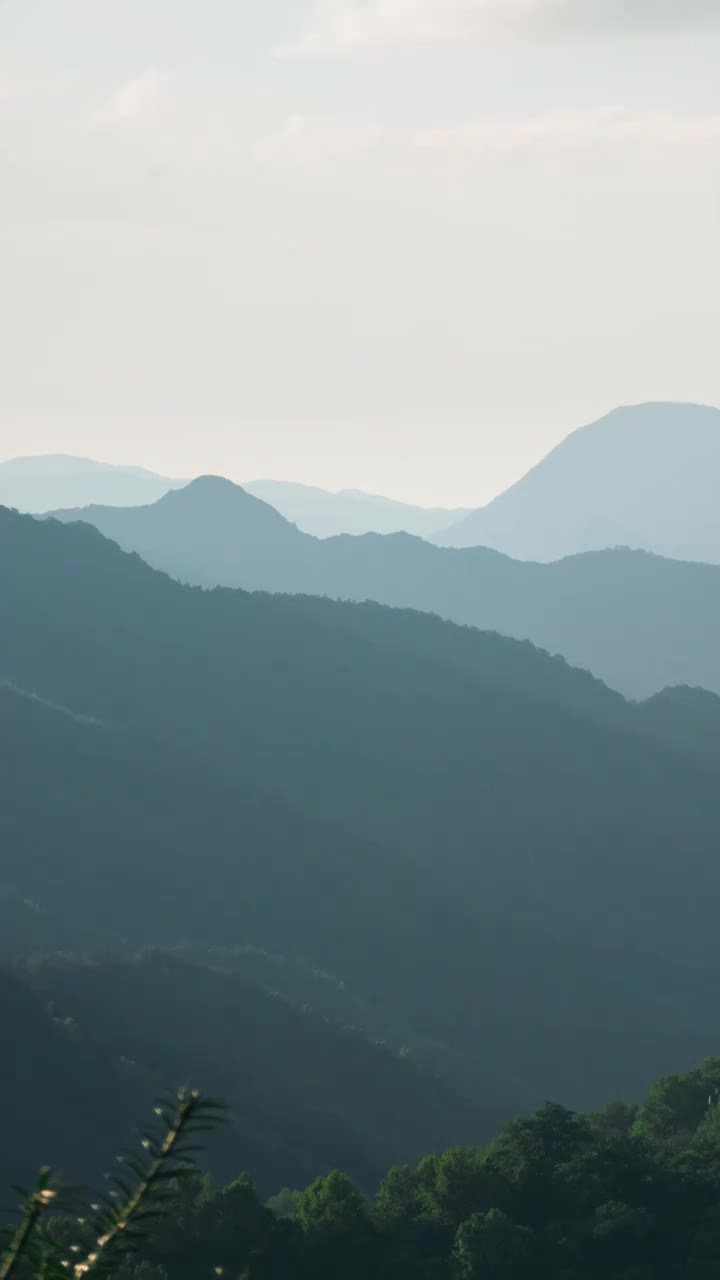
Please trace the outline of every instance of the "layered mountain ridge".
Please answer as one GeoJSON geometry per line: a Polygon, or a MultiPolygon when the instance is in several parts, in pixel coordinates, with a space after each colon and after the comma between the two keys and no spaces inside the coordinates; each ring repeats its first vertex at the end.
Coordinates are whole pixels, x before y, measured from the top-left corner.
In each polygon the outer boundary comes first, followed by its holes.
{"type": "Polygon", "coordinates": [[[628,696],[646,697],[672,684],[699,686],[720,693],[720,566],[680,562],[629,549],[589,552],[550,564],[518,562],[486,548],[444,549],[406,534],[318,539],[301,532],[266,504],[221,477],[202,477],[151,506],[123,510],[99,506],[53,513],[62,522],[87,521],[127,550],[136,551],[151,565],[191,584],[285,593],[312,594],[428,611],[453,621],[527,640],[588,670],[628,696]]]}

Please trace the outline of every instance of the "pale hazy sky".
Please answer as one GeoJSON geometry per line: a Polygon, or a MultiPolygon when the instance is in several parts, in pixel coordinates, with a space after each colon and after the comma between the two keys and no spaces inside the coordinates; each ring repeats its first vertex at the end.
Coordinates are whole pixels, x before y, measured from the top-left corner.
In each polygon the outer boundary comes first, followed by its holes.
{"type": "Polygon", "coordinates": [[[568,431],[619,403],[664,398],[720,402],[720,0],[138,0],[0,0],[0,455],[71,451],[184,475],[217,470],[240,480],[269,475],[335,486],[352,485],[424,502],[478,504],[516,477],[568,431]]]}

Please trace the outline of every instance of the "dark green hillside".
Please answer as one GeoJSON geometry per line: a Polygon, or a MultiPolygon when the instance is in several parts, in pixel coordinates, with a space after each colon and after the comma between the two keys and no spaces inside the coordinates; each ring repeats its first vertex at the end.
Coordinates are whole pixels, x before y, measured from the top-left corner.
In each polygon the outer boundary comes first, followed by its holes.
{"type": "MultiPolygon", "coordinates": [[[[87,867],[104,861],[117,892],[108,900],[105,875],[94,880],[92,911],[111,928],[204,947],[253,943],[304,958],[333,973],[401,1039],[423,1047],[484,1103],[511,1111],[558,1090],[578,1105],[643,1086],[661,1069],[682,1064],[713,1047],[716,962],[718,788],[716,774],[638,726],[637,710],[587,677],[523,644],[452,627],[428,617],[324,602],[182,588],[82,526],[63,526],[0,512],[0,591],[6,623],[0,635],[0,670],[5,678],[114,727],[102,746],[87,736],[110,731],[70,723],[70,735],[30,724],[25,761],[6,774],[5,849],[19,888],[32,897],[54,864],[56,887],[75,863],[77,885],[88,884],[87,867]],[[30,802],[39,791],[45,799],[38,818],[30,802]],[[147,740],[128,749],[125,733],[147,740]]],[[[7,759],[19,758],[15,730],[7,738],[7,759]]]]}
{"type": "Polygon", "coordinates": [[[628,946],[587,947],[578,941],[566,920],[557,939],[541,919],[510,936],[477,926],[483,903],[460,905],[441,874],[389,855],[238,781],[223,762],[195,757],[172,746],[111,731],[6,688],[0,691],[0,877],[33,903],[34,908],[7,901],[3,932],[4,956],[73,947],[78,936],[86,946],[171,946],[203,962],[221,966],[399,1046],[409,1044],[418,1060],[455,1076],[485,1109],[506,1117],[521,1098],[530,1101],[555,1078],[594,1097],[602,1096],[603,1081],[643,1088],[659,1061],[681,1063],[712,1048],[712,972],[684,972],[671,955],[644,961],[628,946]],[[562,1061],[557,1059],[557,1037],[567,1040],[562,1061]]]}
{"type": "Polygon", "coordinates": [[[637,718],[644,731],[664,740],[701,762],[712,766],[720,763],[720,697],[701,689],[684,687],[676,687],[665,690],[637,707],[637,718]]]}
{"type": "Polygon", "coordinates": [[[126,1146],[134,1124],[151,1110],[153,1096],[164,1086],[206,1080],[207,1089],[224,1098],[233,1109],[232,1129],[213,1143],[212,1167],[220,1179],[234,1176],[238,1151],[243,1153],[243,1166],[269,1194],[284,1178],[299,1184],[342,1164],[367,1190],[373,1189],[389,1161],[411,1159],[472,1134],[477,1141],[491,1136],[499,1117],[481,1114],[407,1059],[385,1048],[216,967],[192,965],[170,955],[150,954],[131,960],[90,955],[35,961],[20,983],[0,975],[5,1028],[29,1074],[21,1080],[20,1114],[11,1132],[4,1135],[3,1166],[65,1161],[70,1175],[92,1176],[92,1161],[113,1157],[107,1141],[126,1146]],[[103,1108],[112,1131],[101,1140],[103,1108]],[[23,1138],[22,1114],[30,1119],[30,1132],[23,1138]],[[63,1146],[66,1127],[78,1132],[63,1146]]]}
{"type": "MultiPolygon", "coordinates": [[[[211,1151],[220,1142],[236,1158],[233,1179],[219,1184],[196,1171],[165,1202],[161,1217],[135,1218],[128,1192],[120,1201],[117,1215],[135,1222],[136,1255],[128,1258],[129,1232],[118,1235],[104,1273],[116,1278],[173,1276],[185,1280],[207,1272],[253,1280],[367,1280],[368,1275],[386,1280],[697,1280],[714,1280],[720,1266],[720,1111],[720,1058],[706,1058],[697,1069],[659,1079],[641,1100],[611,1102],[595,1112],[582,1114],[550,1101],[533,1114],[520,1114],[483,1148],[466,1143],[387,1170],[378,1187],[368,1188],[337,1168],[293,1189],[287,1182],[270,1197],[242,1171],[253,1144],[246,1132],[243,1113],[228,1135],[211,1134],[211,1151]]],[[[95,1268],[97,1234],[84,1219],[49,1210],[33,1233],[59,1271],[70,1245],[95,1268]]],[[[286,1171],[298,1168],[289,1157],[286,1171]]]]}
{"type": "Polygon", "coordinates": [[[32,991],[26,982],[0,969],[0,1017],[2,1029],[2,1050],[0,1054],[0,1095],[3,1099],[1,1120],[0,1165],[1,1207],[6,1209],[8,1187],[33,1179],[39,1166],[50,1161],[73,1178],[97,1177],[113,1153],[114,1147],[136,1122],[147,1102],[147,1090],[140,1081],[129,1076],[109,1048],[77,1033],[73,1026],[65,1023],[65,1015],[48,1007],[47,999],[32,991]]]}
{"type": "Polygon", "coordinates": [[[240,782],[224,761],[198,757],[171,744],[115,732],[13,689],[0,688],[0,883],[17,888],[51,918],[36,917],[40,945],[57,946],[57,917],[96,944],[105,942],[229,948],[250,944],[320,966],[380,996],[387,979],[387,967],[399,944],[414,948],[432,926],[436,881],[421,875],[414,886],[400,864],[335,825],[317,820],[251,785],[240,782]],[[365,944],[372,933],[377,935],[371,953],[365,944]]]}

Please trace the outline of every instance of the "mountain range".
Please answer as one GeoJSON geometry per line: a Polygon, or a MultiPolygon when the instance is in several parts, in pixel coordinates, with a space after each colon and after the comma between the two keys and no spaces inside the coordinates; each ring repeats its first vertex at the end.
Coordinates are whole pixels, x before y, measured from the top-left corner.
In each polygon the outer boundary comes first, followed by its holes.
{"type": "Polygon", "coordinates": [[[679,690],[635,706],[588,675],[525,644],[405,610],[181,585],[110,542],[88,525],[41,521],[0,509],[0,674],[7,684],[1,710],[0,880],[48,918],[99,935],[95,944],[178,947],[190,960],[211,950],[282,955],[274,983],[285,999],[304,1000],[411,1055],[421,1071],[439,1074],[482,1115],[505,1116],[560,1092],[575,1106],[642,1090],[659,1071],[688,1066],[715,1044],[716,924],[720,879],[716,851],[720,798],[716,699],[679,690]]]}
{"type": "Polygon", "coordinates": [[[453,621],[523,639],[588,670],[628,696],[645,698],[669,685],[700,686],[720,694],[720,567],[665,559],[640,550],[616,549],[586,553],[548,564],[516,561],[486,548],[446,549],[406,534],[316,539],[290,524],[276,510],[223,478],[203,477],[145,507],[123,509],[98,506],[52,513],[59,521],[87,521],[126,550],[135,551],[151,565],[191,584],[317,595],[428,611],[453,621]]]}
{"type": "MultiPolygon", "coordinates": [[[[52,508],[73,507],[96,503],[119,507],[132,507],[154,502],[170,491],[187,485],[189,481],[165,477],[138,467],[115,466],[68,455],[43,455],[11,459],[0,463],[0,504],[28,513],[40,513],[52,508]]],[[[268,502],[302,530],[319,537],[327,537],[345,532],[353,534],[407,532],[427,537],[466,515],[468,511],[414,506],[357,490],[347,490],[335,493],[307,485],[271,480],[259,480],[246,484],[247,491],[268,502]]]]}
{"type": "Polygon", "coordinates": [[[573,433],[509,490],[433,538],[441,545],[455,547],[489,546],[520,560],[552,561],[581,552],[617,546],[627,546],[682,560],[720,562],[720,524],[717,501],[717,480],[720,473],[720,409],[689,404],[651,403],[614,410],[606,417],[573,433]]]}
{"type": "MultiPolygon", "coordinates": [[[[317,487],[270,480],[246,483],[245,490],[269,503],[301,530],[321,538],[350,534],[407,532],[450,548],[488,547],[523,561],[549,562],[588,551],[626,547],[680,560],[720,563],[720,530],[715,499],[715,481],[720,465],[720,410],[693,404],[650,403],[616,409],[602,419],[571,434],[512,487],[482,508],[472,511],[418,508],[352,489],[333,494],[317,487]]],[[[0,503],[31,513],[91,505],[136,506],[152,503],[171,490],[187,484],[135,468],[115,468],[85,459],[60,456],[16,459],[0,464],[0,503]]]]}
{"type": "Polygon", "coordinates": [[[58,505],[82,505],[92,502],[101,502],[116,506],[132,506],[156,501],[171,489],[184,486],[188,481],[163,477],[143,468],[117,466],[100,463],[90,459],[65,455],[42,455],[15,458],[0,463],[0,504],[25,512],[38,513],[58,505]]]}
{"type": "Polygon", "coordinates": [[[367,533],[388,534],[403,532],[427,538],[466,517],[471,512],[461,509],[426,508],[355,490],[344,490],[334,493],[317,487],[270,480],[260,480],[244,484],[246,491],[271,505],[301,530],[322,539],[342,534],[361,535],[367,533]]]}
{"type": "MultiPolygon", "coordinates": [[[[158,1086],[195,1080],[229,1100],[236,1120],[214,1155],[214,1171],[231,1179],[239,1159],[265,1191],[344,1167],[369,1191],[385,1166],[461,1142],[485,1142],[510,1115],[557,1095],[584,1109],[612,1096],[639,1096],[658,1074],[688,1067],[716,1048],[714,937],[720,894],[716,841],[720,803],[720,566],[680,560],[681,494],[663,512],[644,501],[633,457],[655,437],[663,487],[683,419],[691,443],[678,476],[713,467],[714,410],[650,405],[615,415],[556,450],[566,477],[553,497],[554,456],[508,518],[515,532],[550,547],[539,513],[555,506],[572,539],[630,541],[638,545],[521,562],[488,547],[448,548],[426,540],[448,512],[423,513],[378,499],[259,482],[252,493],[218,476],[185,482],[63,458],[0,466],[0,480],[38,514],[32,495],[65,492],[80,503],[39,519],[0,507],[0,1010],[10,1053],[0,1079],[17,1104],[4,1129],[0,1178],[29,1178],[38,1162],[64,1163],[70,1179],[95,1178],[106,1151],[148,1110],[158,1086]],[[593,466],[609,520],[581,525],[559,495],[574,474],[580,493],[593,466]],[[611,452],[626,459],[627,483],[608,487],[611,452]],[[626,539],[610,538],[633,503],[638,519],[626,539]],[[365,520],[386,531],[417,518],[416,532],[363,533],[365,520]],[[645,551],[662,525],[666,557],[645,551]]],[[[713,541],[707,494],[698,482],[687,554],[713,541]]]]}

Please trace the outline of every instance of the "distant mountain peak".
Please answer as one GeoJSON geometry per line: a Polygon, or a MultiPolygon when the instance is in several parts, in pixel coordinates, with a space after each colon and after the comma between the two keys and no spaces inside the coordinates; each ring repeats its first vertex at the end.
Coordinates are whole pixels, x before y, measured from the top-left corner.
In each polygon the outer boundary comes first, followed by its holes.
{"type": "Polygon", "coordinates": [[[256,502],[241,486],[222,476],[211,474],[206,474],[197,477],[181,488],[168,493],[162,501],[173,499],[177,501],[197,497],[230,498],[240,502],[244,498],[256,502]]]}
{"type": "Polygon", "coordinates": [[[607,417],[632,414],[637,416],[646,415],[666,414],[671,417],[679,410],[699,415],[713,415],[717,417],[720,411],[717,407],[698,402],[682,401],[659,401],[652,400],[629,403],[618,406],[608,412],[607,417]]]}
{"type": "Polygon", "coordinates": [[[170,491],[154,505],[158,512],[168,508],[176,510],[187,509],[207,511],[208,517],[216,519],[220,516],[232,520],[251,521],[266,528],[291,530],[297,533],[293,525],[270,504],[250,493],[240,485],[222,476],[207,474],[198,477],[182,488],[170,491]]]}
{"type": "Polygon", "coordinates": [[[229,491],[238,491],[242,493],[246,492],[240,485],[225,477],[219,474],[211,473],[205,473],[196,477],[185,486],[183,491],[188,492],[200,489],[223,489],[229,491]]]}
{"type": "Polygon", "coordinates": [[[716,498],[720,471],[720,410],[707,405],[652,401],[618,408],[572,433],[506,492],[433,538],[439,545],[456,547],[491,546],[521,560],[553,561],[577,553],[621,545],[653,552],[669,558],[720,563],[720,520],[716,498]]]}
{"type": "Polygon", "coordinates": [[[711,406],[686,402],[671,402],[649,401],[615,407],[603,417],[574,431],[555,448],[554,453],[575,440],[581,441],[590,434],[598,436],[616,431],[629,437],[638,432],[646,432],[649,439],[656,439],[664,432],[669,431],[671,442],[675,445],[682,443],[678,438],[678,424],[681,419],[685,430],[693,433],[708,430],[712,433],[720,433],[720,410],[711,406]]]}

